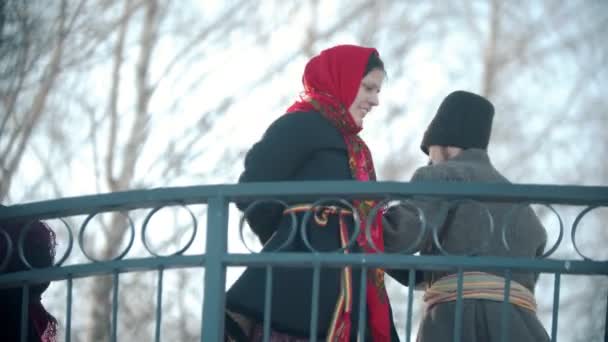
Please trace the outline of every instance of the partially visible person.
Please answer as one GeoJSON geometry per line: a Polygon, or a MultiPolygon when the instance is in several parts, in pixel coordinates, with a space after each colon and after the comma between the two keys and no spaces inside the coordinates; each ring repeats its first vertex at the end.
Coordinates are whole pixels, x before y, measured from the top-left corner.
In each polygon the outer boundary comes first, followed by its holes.
{"type": "MultiPolygon", "coordinates": [[[[415,198],[407,205],[401,205],[390,208],[385,215],[385,250],[394,253],[408,249],[417,241],[421,225],[415,207],[421,208],[431,229],[427,230],[421,242],[414,251],[424,255],[438,255],[442,253],[433,240],[432,229],[436,230],[440,246],[450,254],[461,255],[517,257],[536,258],[543,254],[547,238],[545,229],[529,205],[514,211],[514,203],[483,202],[478,205],[470,203],[451,208],[450,201],[434,198],[415,198]],[[506,222],[510,222],[506,234],[509,250],[503,245],[501,229],[506,222]],[[495,229],[492,235],[489,230],[490,223],[484,210],[484,205],[492,216],[495,229]]],[[[457,91],[448,95],[442,103],[424,135],[421,146],[422,151],[430,157],[430,164],[416,170],[411,182],[462,182],[511,183],[492,164],[487,152],[495,108],[486,98],[469,92],[457,91]]],[[[505,284],[504,271],[490,272],[464,272],[463,284],[462,341],[473,342],[501,341],[502,328],[501,323],[505,284]]],[[[454,325],[456,310],[457,276],[452,272],[418,272],[415,282],[426,284],[424,297],[426,311],[419,330],[418,342],[451,341],[454,335],[454,325]]],[[[534,290],[538,274],[530,272],[512,272],[508,312],[510,316],[508,330],[510,341],[527,342],[548,341],[549,337],[536,315],[536,305],[534,290]]],[[[403,274],[398,280],[407,280],[407,274],[403,274]]]]}
{"type": "MultiPolygon", "coordinates": [[[[41,295],[48,287],[50,283],[33,284],[29,288],[29,297],[27,329],[27,342],[56,342],[57,321],[44,307],[41,302],[41,295]]],[[[49,267],[53,265],[56,244],[55,239],[55,234],[47,225],[40,221],[33,221],[29,227],[23,245],[25,258],[32,267],[39,268],[49,267]]],[[[0,288],[0,341],[6,342],[21,341],[22,296],[23,292],[21,287],[14,288],[0,288]]],[[[13,222],[0,222],[0,265],[8,258],[8,262],[4,268],[0,270],[0,276],[9,273],[29,270],[28,266],[21,260],[18,250],[20,234],[29,223],[21,221],[13,222]],[[10,239],[12,250],[8,256],[9,246],[6,238],[10,239]]]]}

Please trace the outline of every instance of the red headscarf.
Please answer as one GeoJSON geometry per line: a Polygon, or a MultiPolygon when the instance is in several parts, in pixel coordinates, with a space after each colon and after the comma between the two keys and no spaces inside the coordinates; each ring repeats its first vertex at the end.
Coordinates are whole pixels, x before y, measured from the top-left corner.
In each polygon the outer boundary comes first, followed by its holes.
{"type": "MultiPolygon", "coordinates": [[[[343,136],[348,150],[349,165],[353,178],[360,181],[372,181],[376,179],[375,171],[371,154],[366,144],[358,135],[362,128],[357,126],[348,109],[354,101],[359,89],[370,55],[378,54],[377,49],[351,45],[339,45],[323,51],[307,63],[302,80],[304,87],[304,92],[301,99],[288,108],[287,113],[316,110],[335,125],[343,136]]],[[[377,268],[367,277],[367,291],[368,321],[374,341],[390,341],[390,324],[388,300],[384,283],[384,272],[377,268]]],[[[365,238],[365,223],[371,209],[376,202],[355,200],[354,205],[361,219],[361,232],[356,241],[366,252],[372,253],[376,251],[369,246],[365,238]]],[[[340,341],[349,341],[350,327],[350,308],[347,304],[339,315],[337,324],[330,328],[338,331],[329,331],[329,336],[335,336],[340,341]]],[[[378,214],[371,228],[371,236],[375,246],[380,250],[384,251],[383,232],[381,218],[378,214]]],[[[350,303],[352,293],[348,293],[346,303],[350,303]]],[[[350,267],[344,270],[350,276],[350,267]]]]}

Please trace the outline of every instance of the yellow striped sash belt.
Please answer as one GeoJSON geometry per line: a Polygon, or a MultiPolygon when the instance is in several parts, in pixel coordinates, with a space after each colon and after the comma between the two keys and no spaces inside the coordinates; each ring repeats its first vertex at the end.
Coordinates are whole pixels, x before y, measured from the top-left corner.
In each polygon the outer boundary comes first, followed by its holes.
{"type": "Polygon", "coordinates": [[[295,205],[288,208],[283,211],[283,214],[298,213],[306,212],[314,209],[314,218],[316,225],[323,226],[327,225],[328,220],[330,215],[335,214],[342,216],[345,215],[352,215],[352,211],[348,209],[342,208],[338,206],[315,206],[313,209],[313,206],[309,204],[303,204],[299,205],[295,205]]]}
{"type": "MultiPolygon", "coordinates": [[[[352,300],[352,274],[350,265],[342,269],[340,280],[340,292],[334,307],[334,312],[327,333],[326,341],[345,341],[349,340],[351,322],[352,300]]],[[[304,204],[292,206],[286,209],[282,214],[299,213],[314,210],[314,219],[317,224],[322,227],[326,226],[330,215],[338,215],[339,219],[339,224],[340,246],[345,249],[341,252],[348,255],[349,251],[345,248],[348,244],[349,238],[348,228],[343,218],[348,215],[352,215],[352,211],[338,206],[315,206],[304,204]]]]}
{"type": "MultiPolygon", "coordinates": [[[[462,295],[463,299],[480,299],[504,302],[504,293],[506,280],[502,277],[482,272],[463,272],[463,280],[462,295]]],[[[426,291],[423,298],[426,304],[427,310],[437,304],[447,302],[456,301],[457,297],[457,283],[458,277],[455,273],[441,278],[433,283],[426,291]]],[[[515,281],[511,280],[508,300],[512,304],[522,307],[535,312],[537,307],[534,295],[528,288],[515,281]]]]}

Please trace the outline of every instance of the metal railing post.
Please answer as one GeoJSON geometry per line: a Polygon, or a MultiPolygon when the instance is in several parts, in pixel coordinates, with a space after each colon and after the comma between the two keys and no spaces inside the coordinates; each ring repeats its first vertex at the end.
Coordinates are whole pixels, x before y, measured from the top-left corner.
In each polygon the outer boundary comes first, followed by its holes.
{"type": "Polygon", "coordinates": [[[223,259],[227,252],[228,207],[228,201],[223,197],[211,197],[208,202],[206,248],[206,257],[204,283],[204,291],[202,321],[201,341],[222,341],[224,332],[225,294],[225,283],[226,271],[223,259]]]}

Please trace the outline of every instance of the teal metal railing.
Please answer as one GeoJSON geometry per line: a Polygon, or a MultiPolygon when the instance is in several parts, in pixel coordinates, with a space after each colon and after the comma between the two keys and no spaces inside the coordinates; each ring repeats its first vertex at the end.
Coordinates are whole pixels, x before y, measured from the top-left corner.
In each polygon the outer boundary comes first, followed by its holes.
{"type": "MultiPolygon", "coordinates": [[[[201,186],[140,190],[68,198],[0,207],[0,222],[64,219],[77,215],[88,215],[75,238],[73,228],[64,220],[67,232],[66,250],[53,267],[10,273],[1,272],[5,260],[0,259],[0,288],[23,287],[23,309],[27,313],[28,288],[36,283],[65,280],[67,284],[65,326],[65,340],[70,342],[73,298],[73,279],[111,274],[114,288],[112,303],[112,341],[117,340],[118,281],[120,274],[137,271],[156,270],[158,274],[156,303],[155,340],[160,341],[162,322],[161,312],[164,270],[179,268],[205,267],[201,341],[223,341],[226,269],[230,266],[257,266],[266,268],[265,316],[264,329],[267,342],[270,326],[271,288],[274,266],[313,267],[313,318],[311,322],[311,332],[316,328],[316,305],[319,292],[319,276],[321,268],[349,265],[363,269],[377,267],[409,270],[410,276],[405,338],[409,341],[412,324],[413,277],[415,270],[454,270],[459,276],[459,294],[462,290],[462,273],[468,270],[502,270],[507,280],[507,294],[512,272],[521,271],[555,274],[553,312],[550,336],[554,342],[557,337],[561,275],[587,275],[608,276],[608,261],[591,259],[578,246],[576,237],[583,218],[596,209],[608,207],[608,187],[490,184],[368,182],[337,181],[333,182],[296,182],[201,186]],[[290,253],[273,252],[246,254],[234,254],[227,251],[229,204],[236,202],[267,201],[316,201],[320,198],[339,198],[347,200],[358,198],[383,200],[406,199],[414,196],[430,196],[452,201],[473,201],[479,203],[486,201],[546,205],[559,217],[559,212],[552,206],[559,205],[582,207],[571,227],[571,240],[580,258],[569,260],[552,259],[551,255],[563,241],[565,230],[561,217],[559,235],[546,258],[537,259],[455,256],[450,255],[422,256],[399,254],[290,253]],[[204,254],[184,255],[198,231],[196,216],[190,211],[194,225],[193,234],[185,247],[169,256],[159,256],[149,247],[146,235],[146,228],[150,218],[161,208],[169,206],[183,206],[207,203],[206,249],[204,254]],[[120,212],[127,216],[133,209],[151,209],[141,228],[141,241],[151,256],[143,258],[127,257],[137,236],[136,229],[130,218],[128,246],[114,260],[102,261],[94,259],[84,248],[84,233],[89,221],[99,213],[120,212]],[[89,262],[63,266],[72,254],[75,242],[89,262]]],[[[463,299],[458,297],[454,341],[460,341],[463,299]]],[[[505,295],[503,327],[508,326],[507,295],[505,295]]],[[[17,249],[23,259],[21,238],[18,244],[8,247],[17,249]]],[[[358,295],[363,296],[366,272],[361,272],[362,292],[358,295]]],[[[503,341],[508,341],[508,330],[503,328],[503,341]]],[[[360,318],[365,319],[365,310],[362,304],[360,318]]],[[[316,335],[311,333],[311,341],[316,340],[316,335]]]]}

